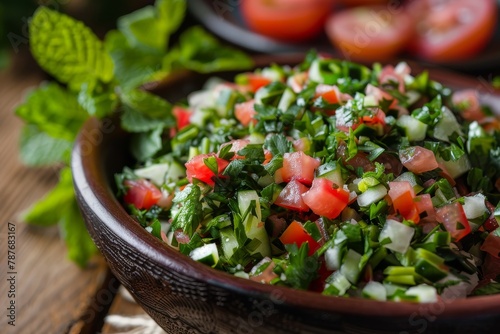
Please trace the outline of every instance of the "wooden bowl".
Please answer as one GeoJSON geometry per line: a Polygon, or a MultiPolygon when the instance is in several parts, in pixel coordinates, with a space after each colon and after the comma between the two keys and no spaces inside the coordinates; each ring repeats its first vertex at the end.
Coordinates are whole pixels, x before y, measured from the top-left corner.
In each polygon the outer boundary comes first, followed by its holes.
{"type": "MultiPolygon", "coordinates": [[[[90,119],[81,130],[72,155],[72,168],[77,198],[88,229],[97,246],[106,259],[113,273],[151,317],[169,333],[350,333],[477,333],[496,332],[500,325],[500,295],[476,297],[426,304],[383,302],[361,299],[323,296],[317,293],[262,284],[236,277],[201,264],[168,247],[145,230],[131,218],[114,195],[114,174],[131,161],[127,150],[129,135],[121,130],[113,120],[105,119],[101,121],[90,119]]],[[[431,77],[455,88],[476,88],[480,90],[483,98],[492,102],[494,108],[500,109],[500,93],[478,80],[436,70],[431,70],[431,77]]],[[[189,92],[200,88],[207,76],[184,73],[156,88],[172,101],[181,98],[189,92]]],[[[302,56],[262,57],[255,61],[259,67],[271,62],[294,64],[299,62],[302,56]]],[[[231,78],[235,73],[226,72],[222,75],[231,78]]]]}

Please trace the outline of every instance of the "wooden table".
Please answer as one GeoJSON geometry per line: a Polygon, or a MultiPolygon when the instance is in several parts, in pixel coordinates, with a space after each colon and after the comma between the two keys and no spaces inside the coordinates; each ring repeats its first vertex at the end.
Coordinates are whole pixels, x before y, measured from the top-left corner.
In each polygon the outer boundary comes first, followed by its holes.
{"type": "Polygon", "coordinates": [[[114,329],[107,325],[103,325],[103,319],[106,314],[116,314],[131,315],[144,313],[140,307],[115,295],[119,284],[110,272],[102,256],[96,256],[84,271],[67,259],[65,246],[59,235],[57,228],[33,228],[21,222],[20,213],[50,190],[57,182],[58,168],[30,168],[23,166],[19,159],[18,150],[18,141],[23,122],[14,115],[15,106],[21,102],[27,90],[39,84],[43,78],[42,74],[36,71],[22,73],[11,71],[0,72],[0,259],[0,310],[1,308],[0,333],[116,333],[114,329]],[[15,268],[12,272],[8,267],[7,241],[9,227],[15,230],[15,268]],[[12,299],[15,303],[15,327],[8,324],[8,309],[12,299]],[[13,288],[7,279],[14,277],[13,288]],[[9,297],[9,290],[16,295],[9,297]]]}

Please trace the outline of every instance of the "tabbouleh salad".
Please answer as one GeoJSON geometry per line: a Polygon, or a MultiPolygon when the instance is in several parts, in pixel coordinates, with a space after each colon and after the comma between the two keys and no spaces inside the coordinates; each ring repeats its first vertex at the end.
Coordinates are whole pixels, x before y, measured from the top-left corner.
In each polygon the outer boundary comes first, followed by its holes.
{"type": "Polygon", "coordinates": [[[164,148],[153,157],[116,175],[119,194],[132,216],[154,236],[195,260],[237,276],[264,283],[314,291],[331,296],[353,296],[385,301],[435,302],[440,298],[451,298],[500,293],[500,231],[498,227],[500,175],[500,123],[489,108],[481,105],[474,90],[453,91],[430,79],[427,71],[413,76],[407,64],[368,67],[346,61],[322,57],[311,51],[301,64],[293,67],[274,65],[236,76],[234,82],[211,79],[202,91],[192,93],[184,103],[171,108],[177,124],[163,134],[164,148]]]}

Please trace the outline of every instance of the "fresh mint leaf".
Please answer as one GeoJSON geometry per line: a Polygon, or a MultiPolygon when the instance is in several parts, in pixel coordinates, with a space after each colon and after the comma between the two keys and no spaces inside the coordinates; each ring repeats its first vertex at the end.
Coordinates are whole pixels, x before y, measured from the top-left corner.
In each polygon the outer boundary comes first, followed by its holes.
{"type": "Polygon", "coordinates": [[[201,222],[203,217],[202,206],[200,199],[201,191],[197,185],[190,184],[181,192],[176,194],[173,200],[174,205],[180,207],[172,222],[171,230],[182,229],[184,233],[185,233],[191,237],[201,222]]]}
{"type": "Polygon", "coordinates": [[[70,259],[81,267],[85,267],[89,260],[97,251],[97,249],[86,228],[75,198],[73,197],[68,206],[63,209],[60,224],[60,228],[62,236],[65,241],[68,251],[68,256],[70,259]]]}
{"type": "Polygon", "coordinates": [[[93,89],[91,86],[86,83],[81,85],[81,89],[78,95],[78,102],[83,109],[86,110],[89,115],[95,116],[101,118],[111,114],[115,111],[118,104],[118,96],[114,91],[113,87],[104,87],[101,85],[99,85],[93,89]]]}
{"type": "Polygon", "coordinates": [[[178,29],[184,18],[186,13],[187,1],[183,0],[157,0],[155,3],[156,10],[161,23],[165,26],[165,30],[169,33],[173,33],[178,29]]]}
{"type": "MultiPolygon", "coordinates": [[[[147,82],[153,81],[161,70],[162,54],[148,52],[143,48],[135,48],[131,47],[123,33],[116,30],[112,30],[106,34],[105,41],[105,45],[106,49],[112,57],[114,65],[114,75],[122,90],[129,90],[138,87],[147,82]]],[[[164,73],[163,76],[169,73],[164,73]]]]}
{"type": "Polygon", "coordinates": [[[172,107],[171,104],[164,99],[158,96],[143,90],[138,89],[134,89],[123,93],[121,96],[123,104],[124,104],[142,113],[142,114],[157,118],[162,118],[167,116],[171,117],[172,125],[175,125],[175,120],[171,112],[172,107]]]}
{"type": "Polygon", "coordinates": [[[120,119],[121,123],[121,127],[127,131],[135,133],[140,133],[150,131],[159,127],[170,125],[171,121],[169,117],[161,118],[154,118],[146,115],[138,111],[127,106],[123,106],[123,113],[120,119]]]}
{"type": "Polygon", "coordinates": [[[31,166],[40,166],[49,165],[60,162],[70,163],[69,162],[72,146],[72,142],[64,139],[54,138],[39,130],[37,125],[26,125],[21,132],[20,143],[20,157],[24,164],[31,166]]]}
{"type": "Polygon", "coordinates": [[[160,53],[166,49],[168,34],[167,36],[166,25],[161,23],[154,6],[147,6],[121,17],[118,20],[118,28],[126,37],[131,46],[135,48],[142,48],[146,47],[151,49],[151,51],[160,53]]]}
{"type": "Polygon", "coordinates": [[[135,159],[141,162],[146,160],[154,156],[157,152],[161,150],[162,146],[162,140],[161,135],[163,131],[163,126],[159,126],[151,131],[145,132],[141,132],[133,135],[131,141],[131,152],[135,159]]]}
{"type": "Polygon", "coordinates": [[[56,225],[62,218],[62,213],[60,209],[69,206],[74,199],[74,193],[71,173],[70,168],[67,167],[61,170],[59,181],[55,188],[50,191],[45,197],[29,209],[27,213],[23,215],[23,220],[30,225],[45,226],[56,225]]]}
{"type": "Polygon", "coordinates": [[[24,103],[17,107],[16,114],[28,124],[36,125],[41,131],[54,138],[64,139],[70,141],[74,140],[81,126],[88,117],[88,115],[81,107],[78,103],[76,96],[55,83],[44,84],[28,95],[24,103]]]}
{"type": "Polygon", "coordinates": [[[31,51],[40,66],[61,82],[69,85],[73,90],[78,90],[83,82],[93,83],[97,81],[108,82],[113,78],[113,63],[110,56],[105,50],[102,43],[89,28],[82,23],[64,14],[59,13],[46,7],[38,7],[29,25],[30,43],[31,51]]]}
{"type": "Polygon", "coordinates": [[[188,69],[203,73],[225,70],[237,70],[248,69],[252,67],[253,63],[250,57],[243,52],[237,49],[223,45],[215,38],[198,25],[190,28],[181,34],[178,49],[178,60],[182,65],[188,69]]]}

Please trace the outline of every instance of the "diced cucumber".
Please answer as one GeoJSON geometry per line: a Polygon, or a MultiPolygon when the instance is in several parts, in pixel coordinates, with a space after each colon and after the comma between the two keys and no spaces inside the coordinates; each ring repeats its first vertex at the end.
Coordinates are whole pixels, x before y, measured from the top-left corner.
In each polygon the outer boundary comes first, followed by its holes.
{"type": "Polygon", "coordinates": [[[362,257],[362,255],[351,249],[349,249],[343,260],[343,263],[340,268],[340,272],[352,283],[355,284],[357,281],[361,270],[360,266],[360,262],[362,257]]]}
{"type": "Polygon", "coordinates": [[[381,200],[382,199],[387,195],[387,190],[383,184],[380,184],[373,187],[368,188],[368,189],[357,197],[357,202],[360,207],[366,207],[381,200]]]}
{"type": "Polygon", "coordinates": [[[447,107],[442,107],[442,117],[439,121],[435,126],[433,132],[433,137],[439,140],[449,142],[449,137],[455,132],[462,136],[463,134],[461,127],[454,115],[447,107]]]}
{"type": "Polygon", "coordinates": [[[271,66],[273,67],[269,67],[263,68],[260,74],[265,77],[273,81],[281,81],[285,78],[285,73],[283,69],[279,66],[271,66]]]}
{"type": "Polygon", "coordinates": [[[237,277],[248,279],[250,278],[249,274],[243,271],[238,271],[234,273],[234,276],[237,277]]]}
{"type": "Polygon", "coordinates": [[[241,191],[237,194],[239,210],[242,215],[248,212],[248,213],[243,222],[246,234],[249,239],[256,239],[260,241],[260,245],[251,254],[259,253],[264,257],[271,256],[271,248],[269,238],[263,223],[259,198],[257,192],[253,190],[244,190],[246,191],[241,191]],[[256,203],[254,207],[250,209],[252,203],[256,203]]]}
{"type": "Polygon", "coordinates": [[[454,161],[451,160],[447,161],[443,159],[438,155],[436,156],[438,163],[442,163],[451,177],[455,179],[463,175],[468,172],[471,168],[472,167],[469,159],[467,155],[463,154],[458,160],[454,161]]]}
{"type": "Polygon", "coordinates": [[[387,299],[387,292],[383,284],[379,282],[373,281],[369,281],[365,286],[362,291],[362,293],[364,297],[380,301],[386,301],[387,299]]]}
{"type": "Polygon", "coordinates": [[[215,267],[217,265],[219,258],[217,247],[216,243],[209,243],[211,244],[206,244],[191,251],[189,255],[193,260],[215,267]]]}
{"type": "Polygon", "coordinates": [[[220,233],[221,245],[224,256],[228,259],[230,259],[234,253],[234,250],[238,248],[238,243],[236,238],[232,227],[226,227],[222,229],[221,228],[220,233]]]}
{"type": "Polygon", "coordinates": [[[264,144],[265,140],[265,136],[260,133],[256,132],[252,132],[247,138],[250,142],[250,144],[264,144]]]}
{"type": "Polygon", "coordinates": [[[217,111],[217,114],[221,117],[226,117],[228,116],[230,111],[234,106],[236,101],[237,95],[237,94],[233,89],[227,88],[223,88],[219,93],[216,100],[215,107],[217,111]]]}
{"type": "Polygon", "coordinates": [[[323,83],[323,78],[321,74],[320,65],[320,59],[317,59],[312,62],[308,72],[309,76],[309,80],[314,82],[323,83]]]}
{"type": "Polygon", "coordinates": [[[379,105],[379,104],[375,98],[376,97],[369,95],[371,96],[365,96],[363,102],[363,106],[366,107],[378,107],[379,105]]]}
{"type": "Polygon", "coordinates": [[[406,292],[405,295],[409,296],[416,297],[416,301],[422,303],[433,303],[438,301],[437,297],[437,293],[436,289],[432,286],[426,285],[427,284],[422,284],[414,287],[410,287],[406,292]]]}
{"type": "Polygon", "coordinates": [[[415,141],[420,141],[425,139],[428,126],[424,123],[413,117],[409,115],[403,115],[398,118],[396,123],[400,128],[404,130],[406,136],[410,142],[415,141]]]}
{"type": "Polygon", "coordinates": [[[324,255],[325,257],[325,264],[327,269],[333,271],[333,270],[337,270],[340,268],[341,264],[341,249],[340,245],[333,245],[335,246],[328,249],[327,249],[324,255]]]}
{"type": "Polygon", "coordinates": [[[384,239],[388,238],[392,241],[390,243],[384,244],[384,247],[394,251],[402,253],[406,253],[415,232],[413,228],[406,225],[402,223],[392,219],[388,219],[385,223],[383,227],[379,236],[379,241],[383,241],[384,239]]]}
{"type": "Polygon", "coordinates": [[[331,181],[335,184],[341,187],[344,185],[344,180],[343,180],[341,168],[339,164],[333,161],[324,164],[318,167],[317,172],[318,177],[321,178],[325,178],[331,181]]]}
{"type": "Polygon", "coordinates": [[[473,196],[467,196],[462,198],[464,199],[463,210],[468,220],[472,219],[477,218],[483,215],[487,212],[487,208],[485,204],[486,199],[484,195],[479,193],[473,196]]]}
{"type": "Polygon", "coordinates": [[[418,177],[413,173],[408,171],[403,173],[397,177],[394,181],[408,181],[413,188],[416,194],[420,192],[424,189],[420,183],[420,181],[418,177]]]}
{"type": "Polygon", "coordinates": [[[278,109],[284,112],[292,105],[296,98],[296,94],[294,93],[292,89],[287,87],[283,93],[280,100],[278,104],[278,109]]]}
{"type": "Polygon", "coordinates": [[[351,284],[347,278],[340,272],[342,271],[335,271],[333,274],[328,277],[326,281],[327,285],[331,285],[335,287],[338,291],[338,295],[344,295],[351,286],[351,284]]]}
{"type": "Polygon", "coordinates": [[[155,164],[145,167],[133,170],[138,177],[149,179],[153,183],[158,186],[160,186],[166,182],[166,174],[170,167],[170,163],[163,163],[159,164],[155,164]]]}

